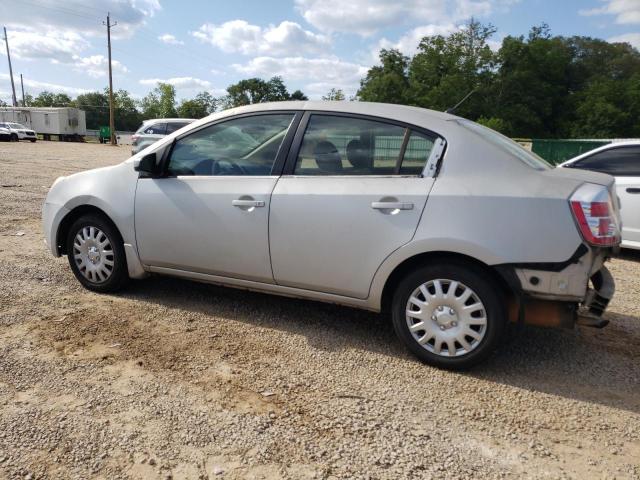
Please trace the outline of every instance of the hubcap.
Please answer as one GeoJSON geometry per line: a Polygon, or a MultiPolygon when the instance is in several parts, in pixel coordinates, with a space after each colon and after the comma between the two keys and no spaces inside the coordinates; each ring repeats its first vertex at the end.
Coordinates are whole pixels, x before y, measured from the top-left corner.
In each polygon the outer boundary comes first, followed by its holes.
{"type": "Polygon", "coordinates": [[[112,246],[107,235],[98,228],[93,226],[87,226],[78,231],[74,240],[73,249],[73,256],[77,266],[82,275],[91,282],[98,283],[102,283],[108,280],[113,272],[114,264],[114,254],[112,246]]]}
{"type": "Polygon", "coordinates": [[[426,350],[437,355],[447,357],[461,356],[469,353],[479,345],[486,333],[487,318],[485,307],[477,295],[472,289],[457,281],[446,279],[435,279],[421,285],[413,291],[406,305],[406,321],[413,338],[426,350]]]}

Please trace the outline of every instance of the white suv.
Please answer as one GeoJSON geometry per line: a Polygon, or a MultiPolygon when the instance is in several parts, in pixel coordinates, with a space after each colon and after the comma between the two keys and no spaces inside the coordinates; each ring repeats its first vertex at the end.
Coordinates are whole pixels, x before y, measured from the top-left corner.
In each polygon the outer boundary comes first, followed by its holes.
{"type": "Polygon", "coordinates": [[[413,107],[359,102],[283,102],[242,107],[211,115],[167,137],[121,164],[57,179],[44,202],[43,219],[46,240],[53,255],[67,254],[72,272],[86,288],[100,292],[116,291],[129,279],[161,274],[390,313],[397,334],[421,360],[445,368],[464,368],[484,360],[496,346],[508,321],[569,328],[577,321],[594,326],[605,326],[601,316],[614,292],[613,279],[603,264],[620,243],[620,220],[612,176],[579,170],[555,169],[514,142],[485,127],[451,115],[413,107]]]}
{"type": "Polygon", "coordinates": [[[132,156],[166,136],[178,130],[195,121],[195,119],[175,118],[170,118],[166,119],[156,119],[144,121],[141,127],[132,136],[132,156]]]}
{"type": "Polygon", "coordinates": [[[4,122],[0,123],[0,127],[9,131],[10,137],[10,141],[28,140],[32,142],[36,142],[37,138],[35,131],[26,127],[22,124],[10,122],[4,122]]]}

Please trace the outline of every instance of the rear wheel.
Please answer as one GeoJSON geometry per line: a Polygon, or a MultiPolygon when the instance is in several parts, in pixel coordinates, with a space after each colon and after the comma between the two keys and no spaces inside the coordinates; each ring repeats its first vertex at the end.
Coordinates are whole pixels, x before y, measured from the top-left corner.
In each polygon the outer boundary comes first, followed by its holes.
{"type": "Polygon", "coordinates": [[[30,139],[31,142],[34,143],[36,142],[36,139],[30,139]]]}
{"type": "Polygon", "coordinates": [[[94,214],[90,214],[82,216],[73,223],[69,230],[66,243],[68,259],[72,270],[76,277],[84,287],[97,292],[109,292],[116,291],[123,287],[128,279],[128,274],[122,239],[114,226],[102,216],[94,214]]]}
{"type": "Polygon", "coordinates": [[[410,273],[398,286],[394,295],[392,309],[394,329],[399,337],[414,354],[424,362],[441,368],[456,369],[468,368],[481,362],[489,356],[500,341],[506,321],[506,313],[504,297],[497,285],[493,285],[482,270],[474,266],[456,263],[425,266],[410,273]]]}

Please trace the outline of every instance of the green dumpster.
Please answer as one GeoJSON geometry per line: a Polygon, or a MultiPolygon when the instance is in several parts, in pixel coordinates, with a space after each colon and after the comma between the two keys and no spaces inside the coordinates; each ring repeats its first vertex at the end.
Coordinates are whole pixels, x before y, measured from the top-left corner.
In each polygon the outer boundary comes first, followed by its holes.
{"type": "Polygon", "coordinates": [[[99,130],[99,142],[102,143],[109,143],[111,138],[111,134],[109,126],[101,126],[99,130]]]}

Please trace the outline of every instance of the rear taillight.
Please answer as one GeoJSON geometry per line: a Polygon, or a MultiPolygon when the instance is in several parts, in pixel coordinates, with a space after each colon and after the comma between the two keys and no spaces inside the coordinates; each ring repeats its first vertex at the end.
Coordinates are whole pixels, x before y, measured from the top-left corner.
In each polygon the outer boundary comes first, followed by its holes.
{"type": "Polygon", "coordinates": [[[139,137],[137,137],[139,136],[134,134],[134,135],[131,136],[132,144],[135,145],[139,137]]]}
{"type": "Polygon", "coordinates": [[[571,209],[583,237],[589,243],[596,246],[610,246],[617,245],[620,241],[620,218],[606,187],[590,183],[585,183],[571,196],[570,201],[571,209]]]}

